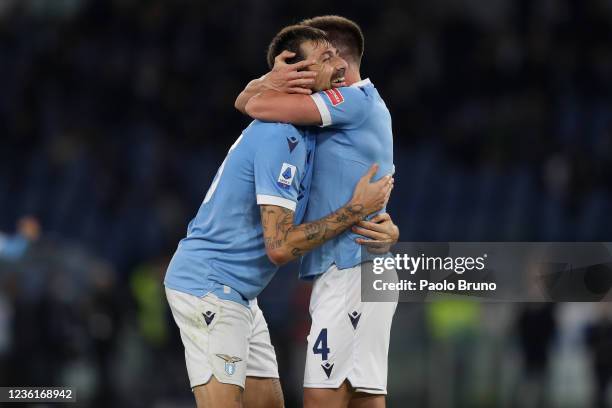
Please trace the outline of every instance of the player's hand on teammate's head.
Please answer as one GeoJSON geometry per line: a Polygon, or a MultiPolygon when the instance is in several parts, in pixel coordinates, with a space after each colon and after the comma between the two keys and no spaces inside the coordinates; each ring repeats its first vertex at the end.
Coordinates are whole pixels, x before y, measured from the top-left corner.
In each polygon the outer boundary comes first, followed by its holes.
{"type": "Polygon", "coordinates": [[[392,176],[387,175],[374,182],[371,182],[379,168],[378,164],[373,164],[363,177],[361,177],[355,188],[351,202],[352,205],[361,212],[363,216],[371,214],[384,208],[390,196],[393,186],[394,180],[392,176]]]}
{"type": "Polygon", "coordinates": [[[376,215],[370,220],[363,220],[353,226],[352,231],[367,238],[358,238],[354,241],[367,248],[368,251],[375,254],[383,254],[388,252],[391,246],[398,242],[399,236],[399,228],[393,222],[388,213],[381,213],[376,215]]]}
{"type": "Polygon", "coordinates": [[[310,87],[314,85],[317,72],[304,70],[317,62],[313,60],[305,60],[290,64],[287,63],[287,59],[295,57],[295,53],[288,51],[284,51],[276,57],[274,65],[271,71],[264,76],[264,86],[268,89],[286,93],[295,93],[308,95],[312,93],[310,87]]]}

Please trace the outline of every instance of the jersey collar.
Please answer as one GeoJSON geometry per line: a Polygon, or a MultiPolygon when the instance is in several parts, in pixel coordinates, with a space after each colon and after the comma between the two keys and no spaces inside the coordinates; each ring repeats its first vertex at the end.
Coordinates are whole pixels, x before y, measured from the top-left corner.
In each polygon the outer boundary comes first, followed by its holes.
{"type": "Polygon", "coordinates": [[[364,79],[354,83],[351,85],[349,86],[356,87],[363,87],[368,85],[372,85],[372,84],[369,78],[365,78],[367,79],[364,79]]]}

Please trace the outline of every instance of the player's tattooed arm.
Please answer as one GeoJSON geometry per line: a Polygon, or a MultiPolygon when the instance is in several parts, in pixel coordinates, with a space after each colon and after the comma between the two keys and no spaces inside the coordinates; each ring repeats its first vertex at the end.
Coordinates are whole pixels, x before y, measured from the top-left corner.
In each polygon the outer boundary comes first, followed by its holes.
{"type": "Polygon", "coordinates": [[[386,254],[390,249],[399,240],[399,229],[392,220],[389,214],[385,213],[378,214],[368,221],[362,220],[352,227],[352,231],[369,239],[357,238],[356,242],[364,247],[370,252],[376,254],[386,254]]]}
{"type": "Polygon", "coordinates": [[[321,219],[313,222],[297,225],[293,225],[294,212],[283,207],[263,204],[260,208],[266,248],[269,257],[276,265],[282,265],[298,257],[338,235],[357,222],[365,215],[363,205],[348,205],[321,219]]]}
{"type": "Polygon", "coordinates": [[[251,81],[246,87],[238,96],[235,102],[235,108],[244,114],[247,114],[246,106],[250,99],[259,93],[270,90],[291,94],[301,94],[308,95],[312,93],[308,86],[313,85],[317,72],[307,71],[302,70],[315,62],[313,61],[302,61],[292,64],[287,64],[286,59],[294,57],[295,53],[284,51],[275,58],[275,64],[270,72],[261,77],[251,81]]]}
{"type": "Polygon", "coordinates": [[[294,212],[282,207],[270,205],[264,205],[260,207],[262,225],[266,249],[268,256],[273,263],[280,266],[297,258],[337,236],[361,220],[366,216],[383,208],[393,188],[393,180],[390,176],[386,176],[375,182],[370,182],[377,170],[378,166],[374,164],[359,181],[354,191],[353,197],[348,204],[323,218],[315,221],[297,225],[293,225],[294,212]]]}

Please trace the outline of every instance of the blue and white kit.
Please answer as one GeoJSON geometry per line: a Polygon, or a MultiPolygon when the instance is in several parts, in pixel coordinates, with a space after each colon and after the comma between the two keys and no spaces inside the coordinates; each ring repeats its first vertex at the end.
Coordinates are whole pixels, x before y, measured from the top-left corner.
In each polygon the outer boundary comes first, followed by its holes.
{"type": "Polygon", "coordinates": [[[259,205],[276,205],[295,211],[295,219],[299,221],[305,211],[314,157],[314,138],[292,125],[254,121],[243,132],[230,149],[211,184],[195,218],[189,224],[186,237],[181,240],[168,268],[164,282],[168,301],[182,337],[191,387],[207,383],[213,374],[218,381],[243,387],[247,376],[278,378],[277,362],[265,319],[255,299],[267,285],[278,269],[266,256],[259,205]]]}
{"type": "MultiPolygon", "coordinates": [[[[397,303],[361,303],[361,278],[360,269],[362,248],[354,241],[358,236],[349,230],[308,253],[302,259],[300,276],[305,279],[315,279],[310,304],[312,323],[308,341],[304,386],[308,388],[338,388],[346,378],[358,391],[376,394],[386,394],[387,376],[387,362],[391,324],[397,303]]],[[[393,156],[393,140],[390,113],[373,84],[367,79],[350,86],[321,92],[311,95],[319,111],[323,127],[313,132],[316,136],[316,155],[310,192],[310,198],[305,217],[306,222],[318,219],[348,202],[359,179],[373,163],[378,163],[380,167],[375,179],[394,173],[393,156]]]]}

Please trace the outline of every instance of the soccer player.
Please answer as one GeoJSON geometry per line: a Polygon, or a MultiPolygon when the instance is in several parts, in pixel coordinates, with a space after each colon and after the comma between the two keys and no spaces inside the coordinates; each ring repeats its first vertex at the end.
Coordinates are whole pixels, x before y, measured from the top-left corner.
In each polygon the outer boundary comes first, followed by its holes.
{"type": "MultiPolygon", "coordinates": [[[[255,299],[272,278],[278,266],[286,263],[342,233],[366,216],[383,208],[392,188],[393,179],[388,175],[373,183],[369,182],[379,168],[375,165],[365,171],[365,175],[350,187],[355,192],[346,202],[319,219],[308,223],[294,225],[307,199],[313,160],[313,138],[292,125],[254,121],[243,132],[230,149],[207,192],[197,215],[189,224],[186,237],[181,240],[168,268],[165,279],[167,298],[183,341],[188,374],[198,407],[229,407],[242,406],[244,388],[244,406],[273,408],[283,406],[275,354],[264,317],[255,299]]],[[[323,31],[305,26],[286,27],[273,39],[273,44],[293,50],[299,59],[309,58],[310,69],[317,67],[315,85],[318,89],[329,88],[331,81],[339,77],[346,67],[346,62],[336,56],[323,31]]]]}
{"type": "MultiPolygon", "coordinates": [[[[364,170],[373,162],[380,163],[379,176],[393,173],[393,145],[390,113],[370,79],[361,80],[360,65],[364,48],[364,38],[361,30],[356,23],[340,16],[323,16],[304,21],[300,24],[325,30],[341,57],[349,63],[344,77],[336,82],[351,85],[309,95],[289,94],[272,90],[258,91],[266,88],[263,84],[265,77],[250,83],[237,100],[236,107],[244,106],[245,112],[255,119],[291,123],[298,125],[320,125],[322,129],[311,132],[317,134],[316,155],[306,220],[315,220],[347,200],[351,196],[350,186],[355,184],[364,170]]],[[[300,273],[303,278],[315,279],[310,304],[312,324],[309,336],[304,383],[304,407],[384,407],[387,377],[387,363],[391,324],[397,302],[381,303],[365,303],[360,301],[360,266],[362,260],[359,242],[367,244],[348,231],[303,256],[300,273]]],[[[397,241],[398,231],[389,239],[388,231],[376,222],[389,219],[387,215],[380,215],[362,225],[370,228],[377,244],[397,241]]],[[[363,232],[359,227],[354,227],[353,232],[363,232]]]]}

